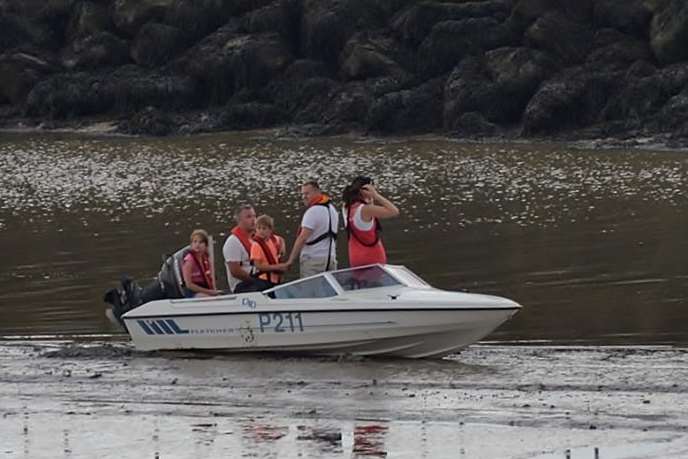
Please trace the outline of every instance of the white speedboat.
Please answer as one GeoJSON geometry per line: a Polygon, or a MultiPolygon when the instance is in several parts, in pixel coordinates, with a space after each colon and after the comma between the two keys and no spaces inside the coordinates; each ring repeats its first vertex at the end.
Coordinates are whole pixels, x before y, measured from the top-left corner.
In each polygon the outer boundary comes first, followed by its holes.
{"type": "Polygon", "coordinates": [[[136,348],[143,350],[205,349],[229,351],[267,351],[423,358],[447,355],[483,338],[519,311],[521,306],[515,302],[501,297],[478,294],[444,291],[432,287],[403,266],[372,265],[324,273],[287,283],[266,291],[215,297],[151,301],[122,315],[136,348]]]}

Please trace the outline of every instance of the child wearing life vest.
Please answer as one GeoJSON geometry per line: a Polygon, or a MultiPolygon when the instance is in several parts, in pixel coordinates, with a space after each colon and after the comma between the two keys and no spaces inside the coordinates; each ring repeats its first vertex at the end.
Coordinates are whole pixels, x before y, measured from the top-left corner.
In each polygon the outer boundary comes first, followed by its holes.
{"type": "Polygon", "coordinates": [[[253,238],[250,255],[250,259],[258,270],[257,278],[273,286],[280,283],[282,274],[289,266],[285,263],[280,263],[280,259],[284,257],[286,250],[284,239],[274,233],[274,221],[269,215],[260,215],[256,221],[256,231],[253,238]]]}
{"type": "Polygon", "coordinates": [[[379,220],[399,216],[399,209],[375,189],[373,182],[369,177],[359,176],[354,179],[351,184],[344,189],[342,198],[344,205],[343,212],[348,238],[348,249],[350,266],[354,267],[377,263],[386,264],[387,260],[385,249],[381,237],[381,228],[379,220]]]}
{"type": "Polygon", "coordinates": [[[187,298],[219,295],[221,292],[215,289],[211,267],[208,252],[208,235],[206,231],[201,229],[197,229],[192,232],[190,238],[190,249],[183,259],[182,271],[185,287],[184,291],[187,298]]]}

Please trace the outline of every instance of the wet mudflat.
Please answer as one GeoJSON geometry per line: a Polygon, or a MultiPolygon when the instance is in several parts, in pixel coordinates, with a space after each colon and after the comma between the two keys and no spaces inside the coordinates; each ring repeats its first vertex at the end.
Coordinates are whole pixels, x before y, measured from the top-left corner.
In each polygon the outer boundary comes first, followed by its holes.
{"type": "Polygon", "coordinates": [[[456,357],[437,361],[342,359],[269,355],[147,354],[135,353],[127,343],[5,342],[0,343],[0,457],[52,458],[61,457],[179,458],[188,457],[272,457],[527,458],[685,458],[688,453],[688,349],[671,347],[543,347],[487,345],[473,346],[456,357]]]}

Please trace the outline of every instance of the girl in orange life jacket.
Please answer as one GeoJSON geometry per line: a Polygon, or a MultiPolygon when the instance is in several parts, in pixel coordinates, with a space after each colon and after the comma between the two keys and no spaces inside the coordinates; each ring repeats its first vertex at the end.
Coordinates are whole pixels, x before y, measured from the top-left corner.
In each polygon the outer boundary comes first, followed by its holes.
{"type": "Polygon", "coordinates": [[[353,267],[376,263],[387,263],[385,250],[380,236],[381,228],[379,220],[399,216],[399,209],[375,189],[373,182],[369,177],[358,176],[343,191],[343,200],[344,206],[343,211],[348,237],[349,266],[353,267]]]}
{"type": "Polygon", "coordinates": [[[284,256],[285,252],[285,244],[283,238],[274,234],[274,222],[272,218],[267,215],[260,215],[256,221],[256,233],[253,237],[253,242],[250,253],[250,258],[254,265],[259,271],[258,278],[268,283],[270,287],[280,283],[281,279],[281,274],[288,269],[287,263],[279,263],[280,258],[284,256]]]}
{"type": "Polygon", "coordinates": [[[193,231],[190,238],[191,244],[190,249],[183,259],[182,271],[185,287],[184,289],[186,298],[206,296],[214,296],[220,294],[220,291],[216,290],[213,281],[208,253],[207,249],[208,245],[208,235],[206,231],[199,229],[193,231]]]}

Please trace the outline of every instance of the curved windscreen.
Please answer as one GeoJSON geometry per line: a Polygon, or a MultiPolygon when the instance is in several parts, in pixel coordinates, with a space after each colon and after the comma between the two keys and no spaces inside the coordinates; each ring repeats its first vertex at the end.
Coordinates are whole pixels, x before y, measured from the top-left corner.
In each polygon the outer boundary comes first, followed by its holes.
{"type": "Polygon", "coordinates": [[[268,292],[269,296],[276,299],[316,298],[321,298],[334,296],[338,293],[323,275],[318,277],[308,278],[301,281],[290,283],[272,290],[268,292]]]}
{"type": "Polygon", "coordinates": [[[332,277],[339,283],[343,290],[347,291],[385,287],[398,285],[402,285],[400,282],[388,273],[381,267],[376,265],[331,273],[332,277]]]}

